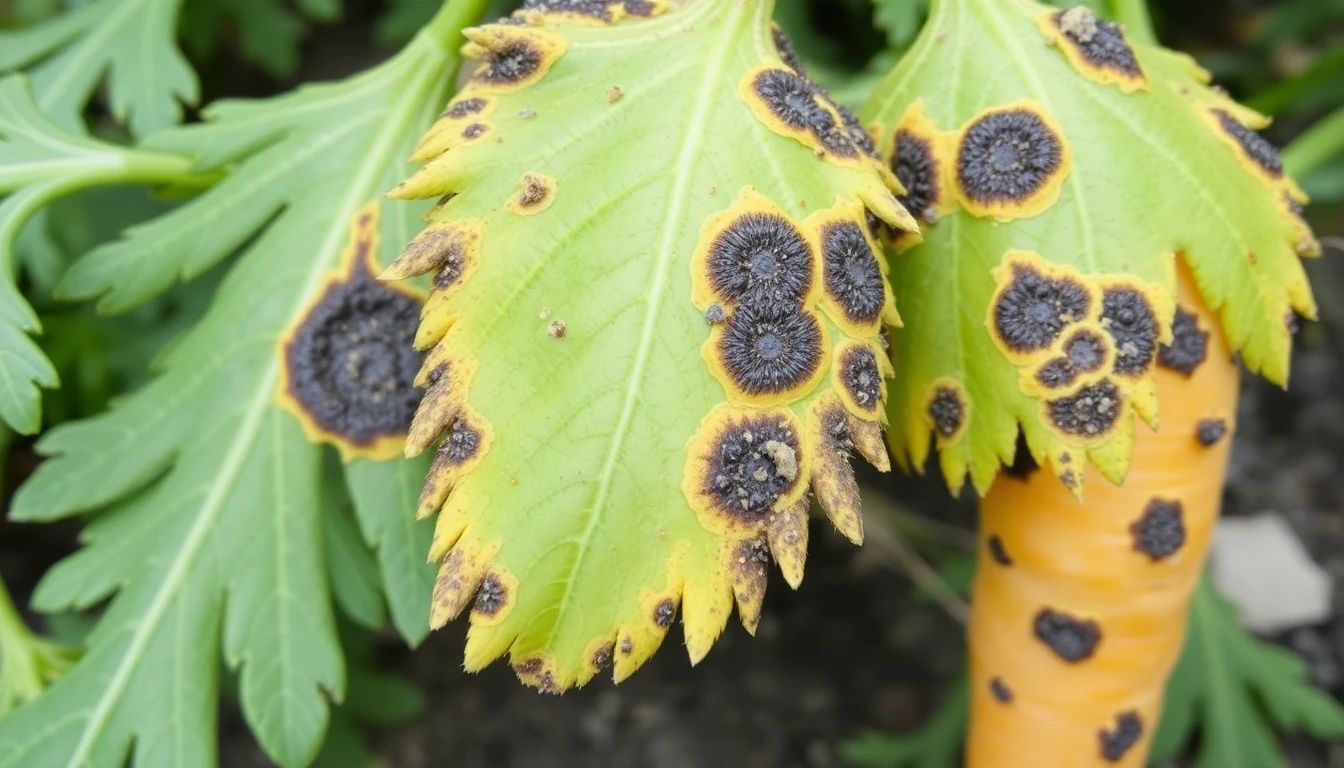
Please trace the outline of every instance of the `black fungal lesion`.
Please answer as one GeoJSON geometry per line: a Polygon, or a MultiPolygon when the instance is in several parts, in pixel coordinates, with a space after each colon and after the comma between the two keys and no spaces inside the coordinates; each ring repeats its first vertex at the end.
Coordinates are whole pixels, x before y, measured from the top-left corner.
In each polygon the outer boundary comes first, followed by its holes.
{"type": "Polygon", "coordinates": [[[853,116],[841,111],[838,105],[815,83],[794,68],[769,66],[758,70],[749,76],[747,90],[751,101],[762,106],[773,119],[784,128],[785,133],[806,139],[815,145],[821,153],[840,158],[857,158],[864,154],[876,154],[871,138],[853,116]]]}
{"type": "MultiPolygon", "coordinates": [[[[381,441],[405,437],[421,399],[414,382],[424,356],[413,348],[422,302],[417,296],[379,282],[374,273],[372,234],[356,238],[352,247],[352,266],[343,278],[331,281],[287,335],[282,351],[285,370],[284,394],[301,416],[327,439],[334,440],[345,451],[373,450],[381,441]]],[[[376,217],[366,213],[371,219],[367,226],[376,228],[376,217]]]]}
{"type": "Polygon", "coordinates": [[[734,218],[716,235],[709,245],[706,262],[710,286],[719,297],[729,304],[746,304],[757,308],[800,305],[809,292],[815,279],[815,260],[812,246],[799,228],[783,214],[764,211],[748,211],[734,218]]]}
{"type": "Polygon", "coordinates": [[[483,113],[492,102],[484,97],[474,96],[470,97],[455,99],[442,114],[441,117],[456,120],[462,120],[483,113]]]}
{"type": "Polygon", "coordinates": [[[1061,354],[1051,358],[1035,370],[1031,377],[1045,391],[1065,390],[1071,387],[1082,377],[1097,373],[1106,367],[1111,358],[1111,348],[1099,332],[1088,328],[1079,328],[1068,333],[1061,344],[1061,354]]]}
{"type": "Polygon", "coordinates": [[[471,75],[472,92],[514,92],[537,82],[564,53],[565,40],[557,35],[527,26],[526,20],[520,17],[511,17],[494,24],[466,30],[470,43],[462,49],[464,54],[481,62],[471,75]]]}
{"type": "Polygon", "coordinates": [[[803,77],[807,77],[807,72],[803,60],[787,35],[777,23],[772,22],[771,27],[772,39],[779,58],[785,65],[803,77]]]}
{"type": "Polygon", "coordinates": [[[881,406],[883,377],[875,353],[868,345],[855,344],[847,346],[840,351],[837,369],[838,382],[849,402],[856,406],[865,414],[875,414],[881,406]]]}
{"type": "Polygon", "coordinates": [[[1078,278],[1071,275],[1050,275],[1039,265],[1026,261],[1013,259],[1008,262],[1008,281],[999,287],[991,306],[992,328],[996,341],[1008,352],[1019,355],[1029,355],[1049,349],[1067,327],[1086,318],[1093,312],[1096,301],[1093,291],[1078,278]]]}
{"type": "Polygon", "coordinates": [[[1009,704],[1013,702],[1014,698],[1012,691],[1000,677],[996,676],[990,679],[989,687],[991,694],[995,700],[1002,704],[1009,704]]]}
{"type": "Polygon", "coordinates": [[[1141,739],[1144,732],[1143,722],[1137,711],[1124,711],[1117,715],[1113,727],[1099,729],[1098,733],[1101,758],[1109,762],[1118,763],[1141,739]]]}
{"type": "Polygon", "coordinates": [[[515,673],[523,684],[533,687],[540,693],[558,695],[563,693],[563,688],[557,684],[556,678],[551,665],[548,660],[539,656],[533,656],[513,661],[513,666],[515,673]]]}
{"type": "Polygon", "coordinates": [[[1228,432],[1228,428],[1226,420],[1222,418],[1205,418],[1196,423],[1195,437],[1200,444],[1205,447],[1211,447],[1221,441],[1228,432]]]}
{"type": "Polygon", "coordinates": [[[1283,168],[1282,159],[1277,149],[1257,132],[1239,121],[1229,111],[1219,108],[1212,108],[1210,112],[1219,129],[1239,147],[1243,157],[1261,171],[1271,178],[1277,180],[1283,178],[1283,168]]]}
{"type": "Polygon", "coordinates": [[[1127,285],[1106,287],[1103,291],[1101,325],[1114,341],[1115,353],[1113,369],[1116,374],[1132,378],[1142,377],[1151,369],[1157,349],[1160,329],[1157,314],[1152,302],[1144,292],[1136,287],[1127,285]]]}
{"type": "Polygon", "coordinates": [[[512,604],[512,590],[501,575],[491,571],[485,577],[477,589],[472,610],[473,620],[477,621],[500,618],[512,604]]]}
{"type": "Polygon", "coordinates": [[[1096,383],[1081,388],[1073,395],[1044,401],[1045,414],[1050,425],[1063,434],[1082,439],[1094,439],[1110,434],[1119,422],[1125,406],[1124,393],[1111,379],[1104,378],[1096,383]]]}
{"type": "Polygon", "coordinates": [[[1185,543],[1186,537],[1183,514],[1183,507],[1180,501],[1160,498],[1154,498],[1146,506],[1140,518],[1130,525],[1130,530],[1134,549],[1155,562],[1161,561],[1177,553],[1185,543]]]}
{"type": "Polygon", "coordinates": [[[466,141],[472,141],[480,138],[488,134],[491,130],[490,125],[482,122],[475,122],[464,127],[461,133],[461,137],[466,141]]]}
{"type": "Polygon", "coordinates": [[[715,326],[716,341],[712,341],[715,358],[731,390],[749,397],[768,397],[785,396],[805,386],[820,373],[825,351],[825,341],[821,326],[811,313],[797,307],[759,309],[749,304],[736,309],[722,324],[715,326]]]}
{"type": "Polygon", "coordinates": [[[1197,315],[1178,305],[1172,324],[1172,341],[1170,345],[1161,345],[1158,354],[1158,362],[1163,367],[1188,377],[1192,376],[1201,364],[1206,360],[1209,337],[1209,331],[1200,328],[1197,315]]]}
{"type": "Polygon", "coordinates": [[[872,246],[858,221],[843,220],[824,223],[820,228],[820,238],[823,269],[823,285],[826,295],[836,305],[847,320],[856,325],[872,325],[878,323],[886,303],[885,281],[872,246]]]}
{"type": "Polygon", "coordinates": [[[436,451],[430,473],[431,477],[443,472],[460,469],[481,455],[484,440],[482,429],[474,421],[474,417],[464,413],[454,420],[436,451]]]}
{"type": "Polygon", "coordinates": [[[589,667],[595,676],[610,667],[614,659],[615,649],[615,643],[610,641],[606,641],[599,644],[591,653],[589,657],[589,667]]]}
{"type": "Polygon", "coordinates": [[[1061,42],[1073,52],[1085,74],[1091,76],[1104,73],[1111,75],[1115,81],[1137,87],[1146,85],[1147,79],[1134,50],[1125,37],[1123,28],[1119,24],[1101,19],[1087,6],[1078,6],[1070,9],[1049,13],[1049,23],[1057,32],[1061,42]]]}
{"type": "Polygon", "coordinates": [[[525,173],[521,179],[519,190],[510,201],[509,207],[516,213],[525,214],[537,213],[547,208],[553,202],[556,192],[556,182],[549,177],[536,173],[525,173]]]}
{"type": "Polygon", "coordinates": [[[935,151],[933,138],[906,128],[896,130],[890,168],[906,192],[897,199],[915,218],[927,224],[935,223],[938,218],[938,203],[943,193],[941,161],[935,151]]]}
{"type": "Polygon", "coordinates": [[[522,7],[523,11],[537,11],[551,13],[571,14],[609,23],[614,20],[611,10],[612,0],[525,0],[522,7]]]}
{"type": "Polygon", "coordinates": [[[676,606],[672,599],[668,598],[664,598],[655,604],[651,617],[652,624],[660,631],[664,632],[668,630],[674,622],[676,614],[676,606]]]}
{"type": "Polygon", "coordinates": [[[712,420],[700,456],[693,455],[692,475],[695,479],[696,490],[709,505],[707,512],[727,519],[732,527],[754,529],[767,523],[777,503],[794,493],[804,480],[801,464],[803,459],[801,439],[797,428],[785,413],[745,412],[712,420]]]}
{"type": "Polygon", "coordinates": [[[545,61],[545,54],[533,41],[525,37],[512,37],[497,47],[487,49],[483,63],[472,75],[472,81],[489,85],[513,85],[523,83],[537,76],[541,71],[545,61]]]}
{"type": "Polygon", "coordinates": [[[987,540],[987,550],[994,562],[1002,566],[1006,567],[1014,565],[1011,557],[1008,553],[1001,537],[997,535],[990,535],[987,540]]]}
{"type": "Polygon", "coordinates": [[[958,382],[947,380],[938,380],[930,389],[925,408],[927,414],[939,439],[945,443],[956,439],[962,432],[966,426],[969,407],[964,389],[958,382]]]}
{"type": "Polygon", "coordinates": [[[1066,148],[1063,138],[1037,107],[1020,104],[989,110],[971,121],[961,132],[956,155],[955,174],[959,193],[970,212],[976,215],[1027,216],[1039,211],[1047,193],[1068,170],[1066,148]]]}
{"type": "Polygon", "coordinates": [[[1089,619],[1080,619],[1063,612],[1046,608],[1037,613],[1033,623],[1033,632],[1036,638],[1044,644],[1061,660],[1071,663],[1079,663],[1093,656],[1102,639],[1102,630],[1098,623],[1089,619]]]}

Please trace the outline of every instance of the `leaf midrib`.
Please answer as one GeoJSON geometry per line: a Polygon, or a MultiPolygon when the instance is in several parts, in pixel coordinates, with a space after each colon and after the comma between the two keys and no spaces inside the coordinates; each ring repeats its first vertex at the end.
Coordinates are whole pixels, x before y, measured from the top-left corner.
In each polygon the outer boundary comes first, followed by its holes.
{"type": "MultiPolygon", "coordinates": [[[[546,643],[552,642],[574,593],[572,586],[583,563],[594,534],[603,519],[609,493],[639,401],[666,290],[669,268],[675,261],[678,234],[690,194],[690,183],[716,99],[725,82],[724,73],[733,52],[732,42],[751,4],[735,2],[721,21],[715,48],[706,62],[670,183],[671,199],[660,228],[660,245],[646,298],[646,309],[621,408],[601,471],[596,480],[596,491],[585,528],[577,540],[577,550],[568,573],[562,584],[566,586],[546,643]]],[[[716,3],[701,3],[699,16],[704,16],[709,8],[717,8],[716,3]]],[[[699,17],[687,18],[688,25],[699,17]]]]}
{"type": "MultiPolygon", "coordinates": [[[[269,364],[247,406],[240,429],[232,442],[185,542],[134,634],[130,646],[109,680],[67,765],[71,768],[89,763],[89,754],[147,647],[149,641],[172,601],[172,597],[185,579],[191,562],[204,544],[244,463],[271,402],[278,379],[278,357],[269,364]]],[[[370,144],[359,169],[334,215],[335,225],[329,228],[313,262],[313,267],[293,311],[297,314],[324,279],[346,238],[346,225],[361,205],[376,194],[377,180],[387,161],[391,160],[404,126],[422,107],[424,93],[437,79],[444,52],[421,35],[410,46],[425,49],[421,55],[429,59],[407,69],[422,74],[418,87],[406,87],[402,96],[384,115],[383,129],[370,144]]],[[[388,72],[401,72],[400,67],[388,72]]]]}

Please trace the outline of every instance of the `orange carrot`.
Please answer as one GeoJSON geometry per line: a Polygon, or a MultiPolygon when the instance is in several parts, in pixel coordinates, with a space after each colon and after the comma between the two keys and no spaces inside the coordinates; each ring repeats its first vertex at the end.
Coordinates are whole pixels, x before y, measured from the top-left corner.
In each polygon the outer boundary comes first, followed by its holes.
{"type": "Polygon", "coordinates": [[[1155,432],[1139,424],[1132,466],[1122,487],[1111,485],[1093,470],[1081,503],[1048,471],[1035,471],[1023,478],[1001,474],[980,505],[980,548],[970,630],[972,716],[968,747],[968,768],[1068,768],[1088,766],[1143,766],[1157,725],[1165,683],[1182,649],[1189,601],[1200,577],[1218,511],[1226,470],[1238,388],[1237,369],[1215,314],[1204,304],[1187,268],[1182,264],[1175,340],[1155,371],[1162,422],[1155,432]],[[1202,341],[1203,361],[1188,371],[1202,341]]]}

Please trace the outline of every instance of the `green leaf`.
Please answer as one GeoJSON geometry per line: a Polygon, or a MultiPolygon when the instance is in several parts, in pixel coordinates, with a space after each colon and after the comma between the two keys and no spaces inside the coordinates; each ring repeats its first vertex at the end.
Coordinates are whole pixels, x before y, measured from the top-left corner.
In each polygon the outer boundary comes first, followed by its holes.
{"type": "MultiPolygon", "coordinates": [[[[372,629],[379,629],[386,621],[383,590],[373,552],[366,546],[348,502],[339,471],[333,472],[329,469],[324,472],[323,529],[328,571],[333,596],[346,615],[362,626],[372,629]]],[[[401,506],[403,512],[411,507],[401,506]]]]}
{"type": "MultiPolygon", "coordinates": [[[[410,170],[404,158],[446,98],[458,64],[459,29],[481,8],[469,1],[450,3],[432,26],[386,64],[346,81],[315,85],[269,100],[225,102],[208,111],[209,122],[156,135],[147,144],[194,157],[201,171],[230,167],[231,173],[208,192],[85,257],[85,262],[112,260],[117,269],[75,268],[71,282],[76,292],[104,296],[103,306],[123,310],[155,295],[179,278],[200,273],[246,243],[202,320],[160,358],[157,379],[96,418],[54,429],[38,445],[51,456],[17,494],[11,515],[18,520],[53,520],[98,510],[84,530],[84,548],[52,569],[39,585],[36,604],[47,611],[83,607],[112,598],[81,662],[48,693],[0,723],[0,766],[120,766],[133,746],[136,764],[214,766],[219,656],[239,673],[242,713],[270,758],[283,766],[308,765],[321,745],[331,699],[345,693],[344,671],[332,613],[322,529],[321,439],[352,451],[350,440],[315,433],[288,396],[282,342],[312,317],[320,300],[340,295],[336,282],[366,267],[356,256],[386,260],[411,235],[420,211],[402,204],[380,217],[379,195],[410,170]]],[[[384,515],[408,514],[390,498],[384,515]]]]}
{"type": "MultiPolygon", "coordinates": [[[[49,685],[66,673],[78,657],[77,649],[36,635],[27,627],[16,609],[4,584],[0,580],[0,718],[16,707],[34,699],[49,685]]],[[[4,458],[5,430],[0,425],[0,459],[4,458]]]]}
{"type": "Polygon", "coordinates": [[[27,334],[40,332],[38,318],[15,285],[13,247],[25,223],[50,202],[73,191],[94,185],[146,183],[188,180],[189,161],[162,153],[116,147],[56,126],[40,112],[23,76],[0,77],[0,195],[9,194],[0,201],[0,419],[23,434],[35,433],[41,425],[39,387],[57,386],[56,371],[27,334]]]}
{"type": "Polygon", "coordinates": [[[1200,768],[1269,768],[1288,765],[1278,747],[1274,731],[1304,733],[1327,742],[1344,738],[1344,706],[1327,694],[1311,686],[1302,660],[1284,649],[1258,641],[1238,626],[1236,610],[1205,580],[1194,598],[1185,650],[1168,686],[1163,719],[1154,741],[1153,754],[1157,760],[1176,755],[1199,734],[1196,765],[1200,768]]]}
{"type": "Polygon", "coordinates": [[[428,459],[419,458],[380,463],[362,458],[354,461],[345,468],[345,477],[357,519],[365,541],[375,550],[391,618],[402,637],[412,646],[418,645],[429,632],[429,608],[435,568],[426,561],[433,531],[432,520],[417,520],[409,511],[415,509],[418,501],[419,486],[429,467],[428,459]]]}
{"type": "Polygon", "coordinates": [[[886,34],[889,47],[903,49],[912,42],[928,11],[929,0],[874,0],[874,24],[886,34]]]}
{"type": "MultiPolygon", "coordinates": [[[[1272,168],[1273,151],[1252,135],[1266,120],[1210,88],[1192,59],[1130,40],[1138,70],[1087,65],[1075,39],[1060,31],[1062,13],[1028,0],[942,0],[908,55],[877,88],[862,115],[882,125],[881,147],[890,159],[901,131],[907,159],[895,167],[907,182],[930,181],[936,193],[913,201],[924,223],[923,243],[898,242],[891,258],[892,280],[906,325],[893,336],[892,356],[901,364],[889,400],[893,452],[903,465],[922,469],[933,441],[947,482],[957,489],[969,475],[977,490],[986,491],[1002,464],[1012,464],[1020,426],[1034,457],[1063,477],[1077,476],[1065,456],[1085,456],[1115,483],[1124,478],[1137,416],[1154,425],[1159,412],[1151,372],[1158,343],[1168,341],[1176,297],[1176,253],[1189,265],[1205,301],[1221,318],[1227,337],[1248,367],[1281,384],[1287,377],[1291,339],[1285,319],[1292,311],[1312,317],[1316,310],[1299,256],[1319,253],[1319,245],[1294,209],[1303,197],[1292,181],[1272,168]],[[990,322],[991,305],[1012,276],[1034,270],[1094,293],[1126,285],[1145,296],[1156,333],[1125,373],[1105,362],[1096,376],[1048,390],[1032,373],[1056,352],[1048,348],[1010,350],[990,322]],[[956,151],[969,125],[989,126],[1004,113],[1029,121],[1052,169],[1022,187],[1034,192],[1015,201],[1008,195],[976,204],[961,185],[956,151]],[[1097,434],[1060,428],[1041,415],[1047,401],[1067,398],[1092,385],[1118,390],[1117,418],[1097,434]],[[934,398],[959,396],[961,419],[932,439],[934,398]],[[938,170],[915,179],[915,156],[926,156],[938,170]],[[1264,167],[1250,159],[1252,150],[1262,155],[1264,167]]],[[[1086,316],[1060,324],[1101,330],[1101,300],[1093,300],[1086,316]]],[[[1119,30],[1083,13],[1124,50],[1119,30]]]]}
{"type": "MultiPolygon", "coordinates": [[[[442,198],[424,231],[384,277],[437,273],[417,341],[430,350],[420,381],[429,385],[407,443],[412,452],[440,444],[421,498],[421,513],[439,512],[431,558],[441,562],[431,617],[437,626],[475,605],[466,651],[466,667],[476,670],[507,652],[523,681],[552,692],[589,681],[613,660],[618,681],[655,653],[681,605],[688,654],[695,663],[709,651],[731,613],[734,591],[744,624],[754,630],[765,586],[766,539],[794,585],[803,577],[805,495],[810,483],[847,536],[862,539],[857,493],[846,457],[853,444],[883,467],[879,420],[879,333],[894,316],[866,228],[865,205],[895,226],[910,225],[881,168],[829,99],[780,62],[770,27],[771,1],[701,0],[683,5],[651,4],[666,13],[644,20],[613,4],[609,22],[527,10],[522,25],[496,24],[470,31],[467,53],[486,62],[415,151],[428,165],[392,193],[400,198],[442,198]],[[754,277],[750,295],[712,286],[698,249],[729,228],[800,279],[792,288],[754,277]],[[760,378],[745,386],[725,368],[718,338],[764,333],[760,378]],[[758,75],[796,89],[775,106],[803,110],[806,126],[786,129],[753,88],[758,75]],[[860,274],[864,307],[823,288],[823,260],[834,287],[860,274]],[[742,465],[715,467],[722,439],[740,447],[742,465]],[[715,484],[718,475],[737,477],[743,496],[715,484]],[[787,371],[772,362],[772,349],[788,356],[787,371]],[[824,260],[817,244],[823,227],[829,233],[824,260]]],[[[728,364],[748,366],[750,350],[728,364]]]]}
{"type": "Polygon", "coordinates": [[[110,110],[120,123],[127,124],[135,135],[143,135],[180,123],[183,103],[194,105],[199,98],[199,81],[175,42],[176,20],[181,0],[99,0],[44,23],[19,31],[0,31],[0,74],[26,68],[32,78],[39,108],[66,130],[82,130],[84,106],[100,83],[106,78],[110,110]]]}
{"type": "Polygon", "coordinates": [[[964,673],[951,686],[943,702],[920,729],[908,734],[888,734],[872,731],[864,732],[841,746],[841,753],[847,764],[861,768],[956,768],[961,765],[962,746],[966,730],[969,695],[967,678],[964,673]]]}

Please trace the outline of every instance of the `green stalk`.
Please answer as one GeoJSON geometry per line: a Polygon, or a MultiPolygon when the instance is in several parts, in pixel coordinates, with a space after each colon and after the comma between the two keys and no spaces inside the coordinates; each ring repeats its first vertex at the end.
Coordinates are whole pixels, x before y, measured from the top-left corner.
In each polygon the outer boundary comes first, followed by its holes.
{"type": "Polygon", "coordinates": [[[1339,153],[1344,150],[1344,106],[1317,122],[1309,129],[1290,144],[1282,153],[1283,162],[1286,172],[1295,177],[1303,177],[1339,153]]]}
{"type": "Polygon", "coordinates": [[[1246,101],[1249,107],[1266,114],[1275,115],[1293,106],[1299,98],[1319,87],[1344,76],[1344,44],[1335,47],[1315,60],[1306,70],[1291,78],[1270,87],[1246,101]]]}
{"type": "Polygon", "coordinates": [[[1132,39],[1148,45],[1157,45],[1157,39],[1153,27],[1147,5],[1147,0],[1109,0],[1111,14],[1114,20],[1125,26],[1127,35],[1132,39]]]}

